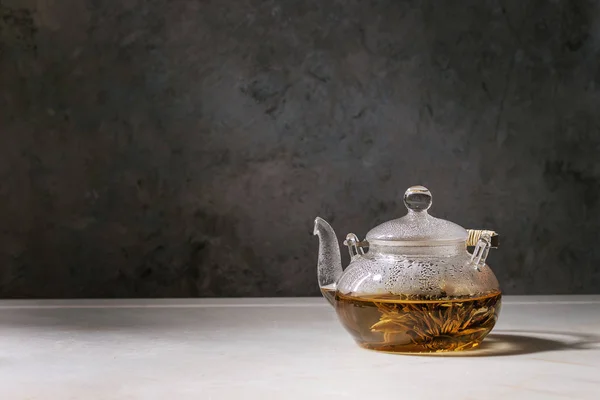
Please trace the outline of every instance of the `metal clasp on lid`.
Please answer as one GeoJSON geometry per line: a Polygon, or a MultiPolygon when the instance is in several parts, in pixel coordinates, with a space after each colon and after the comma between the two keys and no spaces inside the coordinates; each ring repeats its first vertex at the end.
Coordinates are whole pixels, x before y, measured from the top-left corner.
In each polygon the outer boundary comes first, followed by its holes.
{"type": "Polygon", "coordinates": [[[365,254],[365,249],[368,250],[369,244],[366,240],[361,242],[355,234],[350,233],[346,236],[346,240],[342,243],[348,247],[351,259],[353,259],[357,256],[365,254]]]}

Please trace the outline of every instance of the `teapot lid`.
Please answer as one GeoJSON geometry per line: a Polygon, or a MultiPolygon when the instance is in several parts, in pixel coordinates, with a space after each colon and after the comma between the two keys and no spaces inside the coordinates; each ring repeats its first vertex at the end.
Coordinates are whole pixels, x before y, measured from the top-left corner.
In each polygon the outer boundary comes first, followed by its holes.
{"type": "Polygon", "coordinates": [[[372,244],[402,246],[429,246],[442,245],[466,241],[469,233],[462,227],[452,222],[434,217],[428,214],[427,210],[432,206],[432,196],[429,190],[422,186],[412,186],[404,194],[404,203],[408,210],[407,215],[381,224],[370,230],[366,236],[366,240],[372,244]]]}

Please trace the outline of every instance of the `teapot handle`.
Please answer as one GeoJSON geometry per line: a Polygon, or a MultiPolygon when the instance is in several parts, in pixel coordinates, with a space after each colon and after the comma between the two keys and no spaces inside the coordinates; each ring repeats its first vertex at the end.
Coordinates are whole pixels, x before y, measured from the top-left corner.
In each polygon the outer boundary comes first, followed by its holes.
{"type": "Polygon", "coordinates": [[[490,248],[497,248],[499,244],[499,236],[496,232],[487,230],[468,230],[467,247],[475,246],[471,258],[471,262],[478,271],[484,266],[490,248]]]}

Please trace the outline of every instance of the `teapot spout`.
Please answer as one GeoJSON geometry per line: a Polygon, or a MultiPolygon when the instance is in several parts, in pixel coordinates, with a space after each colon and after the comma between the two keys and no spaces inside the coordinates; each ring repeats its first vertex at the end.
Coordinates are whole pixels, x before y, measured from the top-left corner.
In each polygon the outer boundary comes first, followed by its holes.
{"type": "Polygon", "coordinates": [[[336,234],[329,224],[324,219],[317,217],[315,221],[313,234],[319,236],[319,248],[317,269],[318,275],[318,282],[324,296],[332,303],[337,281],[338,281],[342,274],[341,258],[339,245],[336,234]]]}

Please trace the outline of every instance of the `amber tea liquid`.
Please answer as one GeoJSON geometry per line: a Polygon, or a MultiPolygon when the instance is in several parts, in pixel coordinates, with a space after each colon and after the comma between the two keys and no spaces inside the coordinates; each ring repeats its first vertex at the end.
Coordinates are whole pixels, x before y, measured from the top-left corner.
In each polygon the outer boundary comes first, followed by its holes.
{"type": "Polygon", "coordinates": [[[375,296],[353,297],[323,288],[323,293],[334,305],[341,322],[361,346],[369,349],[392,352],[437,352],[465,350],[478,346],[495,325],[501,306],[501,293],[497,291],[473,298],[426,298],[390,295],[384,296],[375,296]]]}
{"type": "Polygon", "coordinates": [[[331,305],[335,306],[335,295],[336,293],[335,284],[331,284],[320,288],[323,296],[331,305]]]}

